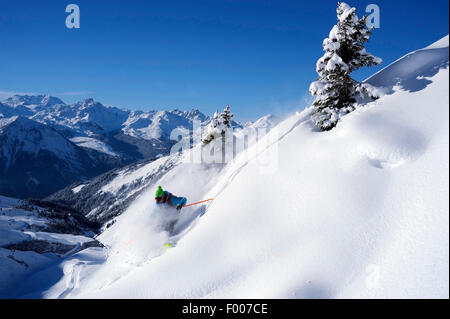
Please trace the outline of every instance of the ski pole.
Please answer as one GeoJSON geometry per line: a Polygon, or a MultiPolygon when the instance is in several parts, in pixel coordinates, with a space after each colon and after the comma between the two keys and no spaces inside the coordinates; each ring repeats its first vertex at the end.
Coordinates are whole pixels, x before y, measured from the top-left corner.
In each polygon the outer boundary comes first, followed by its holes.
{"type": "Polygon", "coordinates": [[[213,198],[205,200],[198,202],[194,203],[183,206],[183,207],[187,207],[195,205],[209,201],[211,201],[215,199],[213,198]]]}

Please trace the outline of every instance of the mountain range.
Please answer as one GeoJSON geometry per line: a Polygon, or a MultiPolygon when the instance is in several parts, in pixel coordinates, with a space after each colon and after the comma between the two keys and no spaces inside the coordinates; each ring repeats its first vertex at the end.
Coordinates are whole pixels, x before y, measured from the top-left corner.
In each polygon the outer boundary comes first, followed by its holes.
{"type": "Polygon", "coordinates": [[[135,111],[106,106],[91,99],[68,105],[59,98],[47,95],[15,95],[0,103],[0,194],[18,198],[35,197],[40,198],[48,195],[72,183],[85,180],[114,169],[145,159],[154,159],[168,154],[171,147],[176,141],[170,140],[170,132],[177,127],[189,130],[194,120],[205,123],[210,119],[198,110],[184,111],[177,110],[169,111],[135,111]]]}
{"type": "MultiPolygon", "coordinates": [[[[59,98],[47,95],[14,95],[0,103],[0,194],[17,198],[43,198],[73,183],[82,182],[111,170],[144,160],[151,161],[169,154],[171,147],[178,141],[171,139],[170,133],[175,129],[192,130],[194,121],[198,121],[204,127],[211,119],[196,109],[185,111],[176,109],[169,111],[159,110],[147,111],[131,110],[104,105],[90,98],[73,104],[66,104],[59,98]]],[[[275,124],[277,116],[269,115],[256,122],[251,122],[244,124],[265,127],[275,124]]],[[[233,128],[244,128],[243,124],[233,122],[233,128]]]]}

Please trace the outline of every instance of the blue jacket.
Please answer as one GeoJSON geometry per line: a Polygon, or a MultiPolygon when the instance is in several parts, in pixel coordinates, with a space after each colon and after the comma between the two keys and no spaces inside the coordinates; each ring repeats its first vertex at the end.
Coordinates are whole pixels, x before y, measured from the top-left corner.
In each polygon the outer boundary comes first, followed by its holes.
{"type": "Polygon", "coordinates": [[[175,196],[170,193],[166,191],[164,191],[164,192],[166,196],[166,201],[163,203],[157,203],[160,204],[165,204],[175,208],[176,207],[180,205],[182,206],[186,205],[187,201],[188,200],[184,197],[179,197],[175,196]]]}

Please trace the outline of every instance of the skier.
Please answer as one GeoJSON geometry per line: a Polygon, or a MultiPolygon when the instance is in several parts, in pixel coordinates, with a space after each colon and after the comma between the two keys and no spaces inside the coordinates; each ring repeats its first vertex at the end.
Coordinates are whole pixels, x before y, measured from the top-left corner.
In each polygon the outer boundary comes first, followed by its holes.
{"type": "Polygon", "coordinates": [[[186,205],[187,201],[188,200],[184,197],[178,197],[173,195],[169,192],[168,191],[164,191],[161,186],[158,186],[158,187],[155,194],[155,199],[157,204],[160,205],[167,205],[171,207],[175,207],[177,211],[178,210],[181,210],[182,207],[186,205]]]}

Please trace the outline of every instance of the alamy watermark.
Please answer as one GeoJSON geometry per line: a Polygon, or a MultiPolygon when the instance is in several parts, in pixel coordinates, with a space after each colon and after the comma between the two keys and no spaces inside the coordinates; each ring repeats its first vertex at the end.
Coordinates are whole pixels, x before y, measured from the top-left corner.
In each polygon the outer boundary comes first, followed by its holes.
{"type": "MultiPolygon", "coordinates": [[[[65,24],[68,29],[80,29],[80,7],[76,4],[70,4],[65,7],[65,12],[70,14],[66,18],[65,24]]],[[[366,6],[365,12],[368,14],[366,20],[366,24],[369,29],[376,28],[380,28],[380,7],[376,4],[370,4],[366,6]]]]}
{"type": "Polygon", "coordinates": [[[368,13],[366,20],[366,24],[369,29],[376,28],[374,29],[380,28],[380,9],[378,5],[376,4],[369,4],[366,8],[365,12],[368,13]]]}
{"type": "Polygon", "coordinates": [[[65,24],[68,29],[79,29],[80,27],[80,9],[78,5],[76,4],[70,4],[66,6],[65,12],[70,14],[66,17],[65,24]]]}
{"type": "Polygon", "coordinates": [[[235,160],[245,163],[249,162],[258,166],[258,169],[261,174],[272,174],[277,171],[279,163],[278,145],[279,135],[278,128],[255,128],[251,127],[237,128],[230,128],[216,135],[212,141],[205,143],[204,140],[205,133],[200,121],[194,120],[192,130],[181,128],[177,128],[172,131],[170,135],[170,139],[177,142],[171,148],[170,153],[173,154],[187,151],[183,159],[186,162],[202,164],[226,164],[235,160]]]}

